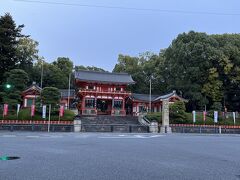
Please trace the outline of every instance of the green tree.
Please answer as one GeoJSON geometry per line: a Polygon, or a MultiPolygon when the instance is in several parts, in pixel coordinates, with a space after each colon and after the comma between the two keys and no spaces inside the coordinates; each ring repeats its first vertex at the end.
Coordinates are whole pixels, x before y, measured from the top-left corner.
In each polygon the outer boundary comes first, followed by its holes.
{"type": "Polygon", "coordinates": [[[180,101],[178,101],[170,105],[169,109],[169,113],[170,119],[172,119],[175,121],[173,122],[181,123],[185,122],[186,118],[187,118],[186,109],[184,102],[180,101]]]}
{"type": "Polygon", "coordinates": [[[55,106],[59,103],[60,99],[60,93],[58,89],[54,87],[46,87],[42,89],[41,96],[42,103],[47,105],[50,104],[53,106],[55,106]]]}
{"type": "Polygon", "coordinates": [[[6,78],[5,86],[0,94],[0,102],[9,104],[11,106],[15,106],[22,101],[21,96],[21,92],[26,88],[28,81],[28,74],[24,71],[20,69],[14,69],[9,72],[6,72],[4,75],[6,78]],[[10,85],[9,86],[7,89],[6,84],[10,85]]]}
{"type": "Polygon", "coordinates": [[[76,66],[74,67],[75,71],[83,70],[94,71],[102,72],[106,72],[107,71],[103,69],[98,67],[92,66],[88,66],[78,65],[80,66],[76,66]]]}
{"type": "Polygon", "coordinates": [[[118,62],[115,66],[113,70],[113,72],[122,73],[127,73],[131,74],[133,79],[136,83],[130,86],[129,85],[129,90],[130,90],[137,93],[145,93],[148,91],[148,87],[150,86],[146,86],[146,76],[143,72],[143,64],[145,60],[141,59],[137,57],[132,57],[125,55],[120,54],[118,58],[118,62]]]}
{"type": "Polygon", "coordinates": [[[22,69],[26,71],[30,71],[33,66],[33,62],[39,60],[40,58],[38,54],[38,47],[39,43],[28,37],[24,37],[20,38],[18,43],[17,50],[18,60],[19,58],[18,68],[22,69]]]}
{"type": "Polygon", "coordinates": [[[214,65],[221,57],[221,53],[219,53],[218,46],[218,42],[213,38],[204,33],[198,33],[191,31],[189,33],[185,33],[178,35],[177,39],[174,40],[169,48],[167,48],[164,56],[166,58],[164,66],[165,66],[164,74],[168,88],[169,89],[175,89],[182,92],[184,97],[190,100],[189,102],[191,105],[191,109],[202,108],[210,101],[206,97],[215,93],[219,94],[215,98],[219,99],[221,96],[221,82],[218,81],[217,73],[212,73],[211,69],[214,65]],[[210,88],[208,83],[213,83],[218,85],[218,88],[214,89],[219,91],[217,92],[212,91],[209,95],[205,91],[210,88]]]}
{"type": "Polygon", "coordinates": [[[28,74],[23,70],[21,69],[14,69],[10,71],[6,73],[5,74],[6,78],[7,76],[7,84],[10,84],[12,86],[12,90],[15,91],[23,91],[27,86],[27,84],[29,80],[28,74]]]}
{"type": "Polygon", "coordinates": [[[21,31],[24,26],[25,25],[21,25],[17,26],[14,21],[12,17],[9,13],[4,14],[6,15],[0,17],[0,83],[3,82],[3,74],[8,71],[17,67],[19,60],[17,49],[18,42],[19,42],[18,38],[23,36],[21,33],[21,31]]]}
{"type": "Polygon", "coordinates": [[[63,73],[67,76],[70,74],[68,73],[72,73],[73,67],[73,63],[69,58],[65,57],[58,57],[57,60],[52,63],[54,65],[62,71],[62,73],[63,73]]]}

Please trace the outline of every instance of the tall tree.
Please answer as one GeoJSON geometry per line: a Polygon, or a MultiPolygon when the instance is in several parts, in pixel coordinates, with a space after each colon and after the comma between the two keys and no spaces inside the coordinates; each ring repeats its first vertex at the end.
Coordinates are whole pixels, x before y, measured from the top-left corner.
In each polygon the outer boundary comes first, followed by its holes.
{"type": "Polygon", "coordinates": [[[69,58],[65,57],[58,57],[57,60],[52,63],[52,64],[61,70],[63,74],[64,73],[67,77],[69,74],[70,73],[71,73],[73,69],[73,63],[69,58]]]}
{"type": "Polygon", "coordinates": [[[19,58],[18,68],[22,69],[26,71],[30,71],[33,66],[33,62],[38,60],[42,57],[39,57],[38,52],[39,52],[38,47],[39,43],[36,41],[28,37],[23,37],[21,38],[20,38],[18,43],[17,50],[18,60],[19,58]]]}
{"type": "Polygon", "coordinates": [[[50,104],[54,106],[55,106],[59,103],[60,99],[60,93],[58,89],[54,87],[46,87],[42,89],[41,95],[42,103],[48,105],[46,104],[50,104]]]}
{"type": "Polygon", "coordinates": [[[16,104],[21,102],[21,92],[26,88],[28,81],[28,74],[24,71],[20,69],[14,69],[9,72],[7,72],[3,75],[6,77],[5,87],[4,85],[3,91],[0,94],[0,99],[2,103],[7,103],[10,105],[16,106],[16,104]],[[8,85],[7,87],[6,85],[7,83],[8,85]]]}
{"type": "Polygon", "coordinates": [[[146,86],[146,74],[143,73],[143,67],[142,65],[145,60],[142,57],[141,61],[139,57],[133,57],[126,55],[124,55],[120,54],[118,58],[118,62],[115,66],[113,70],[113,72],[124,73],[128,73],[133,76],[132,77],[133,79],[136,83],[130,86],[129,85],[129,90],[130,90],[137,93],[147,93],[148,91],[148,86],[146,86]]]}
{"type": "Polygon", "coordinates": [[[89,66],[77,65],[79,66],[75,66],[74,69],[76,71],[82,70],[95,71],[101,72],[105,72],[107,71],[103,69],[95,66],[89,66]]]}
{"type": "Polygon", "coordinates": [[[6,15],[0,17],[0,83],[3,82],[3,74],[8,71],[15,68],[19,62],[19,60],[17,52],[18,38],[23,36],[21,33],[21,31],[24,26],[25,25],[21,25],[17,26],[14,21],[12,17],[9,13],[4,14],[6,15]]]}
{"type": "MultiPolygon", "coordinates": [[[[213,38],[204,33],[198,33],[191,31],[189,33],[185,33],[178,35],[177,39],[174,40],[169,48],[166,49],[165,56],[166,59],[164,64],[165,68],[165,74],[168,86],[168,88],[175,89],[182,92],[185,98],[190,99],[190,103],[192,108],[202,108],[209,103],[206,96],[210,96],[215,93],[221,94],[220,92],[213,92],[210,94],[203,90],[204,84],[205,88],[210,86],[205,85],[207,82],[215,83],[216,78],[208,78],[212,75],[210,69],[213,65],[214,62],[218,61],[219,57],[218,49],[218,45],[217,41],[213,38]]],[[[221,87],[221,83],[216,83],[220,87],[214,90],[218,91],[221,87]]]]}

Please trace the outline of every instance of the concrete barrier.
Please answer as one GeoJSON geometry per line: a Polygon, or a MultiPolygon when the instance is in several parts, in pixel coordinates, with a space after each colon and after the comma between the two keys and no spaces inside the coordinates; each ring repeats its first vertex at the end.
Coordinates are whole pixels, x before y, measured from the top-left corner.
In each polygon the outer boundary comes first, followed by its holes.
{"type": "Polygon", "coordinates": [[[81,132],[81,120],[74,120],[74,132],[81,132]]]}

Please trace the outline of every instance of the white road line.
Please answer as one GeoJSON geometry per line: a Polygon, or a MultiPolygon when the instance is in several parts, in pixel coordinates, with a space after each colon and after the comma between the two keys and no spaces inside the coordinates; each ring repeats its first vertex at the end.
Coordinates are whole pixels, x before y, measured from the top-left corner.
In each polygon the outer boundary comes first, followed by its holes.
{"type": "Polygon", "coordinates": [[[16,137],[16,135],[2,135],[2,137],[16,137]]]}
{"type": "Polygon", "coordinates": [[[39,138],[39,136],[25,136],[28,138],[39,138]]]}
{"type": "Polygon", "coordinates": [[[41,138],[62,138],[64,136],[56,135],[51,135],[47,136],[41,136],[41,138]]]}
{"type": "Polygon", "coordinates": [[[114,137],[108,136],[110,137],[97,137],[100,138],[104,138],[109,139],[107,138],[112,139],[139,139],[139,137],[135,137],[131,136],[127,137],[120,137],[118,136],[114,137]]]}
{"type": "Polygon", "coordinates": [[[127,139],[135,139],[150,138],[155,138],[165,136],[163,135],[154,135],[150,136],[142,135],[120,135],[116,136],[101,136],[97,138],[107,138],[114,139],[112,138],[120,139],[118,138],[127,139]]]}
{"type": "Polygon", "coordinates": [[[152,137],[161,137],[166,135],[151,135],[153,136],[149,136],[152,137]]]}

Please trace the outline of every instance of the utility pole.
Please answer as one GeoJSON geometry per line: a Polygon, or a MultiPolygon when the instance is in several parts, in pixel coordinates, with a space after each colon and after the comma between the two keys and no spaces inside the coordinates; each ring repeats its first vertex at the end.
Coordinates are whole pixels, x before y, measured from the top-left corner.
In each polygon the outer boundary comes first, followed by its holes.
{"type": "Polygon", "coordinates": [[[151,100],[152,102],[151,95],[151,75],[150,78],[150,83],[149,96],[149,112],[151,112],[151,100]]]}
{"type": "Polygon", "coordinates": [[[40,86],[42,90],[43,78],[43,61],[42,59],[41,70],[41,79],[40,86]]]}
{"type": "Polygon", "coordinates": [[[71,77],[71,73],[69,73],[69,82],[68,86],[69,84],[68,89],[68,109],[70,109],[70,87],[71,77]]]}

